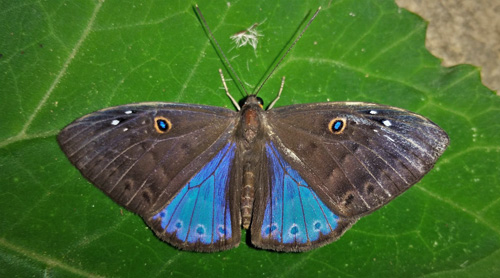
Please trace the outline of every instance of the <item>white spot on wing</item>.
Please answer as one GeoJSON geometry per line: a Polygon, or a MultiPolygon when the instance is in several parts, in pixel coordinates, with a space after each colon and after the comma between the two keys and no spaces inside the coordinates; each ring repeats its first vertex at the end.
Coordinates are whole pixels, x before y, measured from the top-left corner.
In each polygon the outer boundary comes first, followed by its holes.
{"type": "Polygon", "coordinates": [[[378,113],[378,112],[374,110],[371,110],[369,113],[373,115],[379,114],[378,113]]]}
{"type": "Polygon", "coordinates": [[[128,128],[124,128],[123,130],[124,132],[128,131],[128,128]]]}
{"type": "Polygon", "coordinates": [[[130,110],[126,111],[125,110],[125,114],[132,114],[132,111],[130,110]]]}
{"type": "Polygon", "coordinates": [[[115,126],[119,124],[121,122],[118,120],[114,120],[110,123],[115,126]]]}
{"type": "Polygon", "coordinates": [[[385,126],[389,127],[393,125],[392,124],[389,120],[383,120],[382,122],[385,126]]]}

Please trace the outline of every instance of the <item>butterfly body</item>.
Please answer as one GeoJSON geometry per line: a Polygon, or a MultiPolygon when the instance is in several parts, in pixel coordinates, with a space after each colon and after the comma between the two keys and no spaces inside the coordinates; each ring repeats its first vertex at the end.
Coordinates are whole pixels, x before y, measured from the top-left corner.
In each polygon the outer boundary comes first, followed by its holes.
{"type": "Polygon", "coordinates": [[[281,251],[306,251],[336,240],[362,216],[378,209],[417,182],[428,172],[445,149],[449,140],[445,132],[426,118],[399,108],[360,102],[338,102],[294,105],[265,110],[256,97],[250,95],[239,112],[219,107],[169,103],[141,103],[114,107],[95,112],[75,121],[62,130],[58,137],[59,144],[70,160],[84,176],[119,204],[140,215],[156,234],[160,238],[181,249],[205,252],[219,251],[235,247],[241,240],[241,227],[249,229],[252,243],[256,247],[281,251]]]}
{"type": "Polygon", "coordinates": [[[237,187],[241,188],[241,210],[242,224],[245,229],[249,228],[251,220],[255,193],[256,182],[259,182],[259,176],[260,170],[258,166],[263,157],[264,151],[264,140],[265,132],[261,117],[262,113],[262,106],[255,96],[250,96],[239,113],[240,119],[235,138],[242,138],[237,142],[238,152],[242,158],[240,163],[241,167],[241,185],[237,187]]]}

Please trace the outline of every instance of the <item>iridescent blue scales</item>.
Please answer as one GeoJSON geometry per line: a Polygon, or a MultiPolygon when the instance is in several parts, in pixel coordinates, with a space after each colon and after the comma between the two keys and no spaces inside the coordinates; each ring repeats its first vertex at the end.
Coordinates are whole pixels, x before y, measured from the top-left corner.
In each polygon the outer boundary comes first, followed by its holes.
{"type": "Polygon", "coordinates": [[[275,240],[283,244],[291,244],[298,243],[305,244],[318,240],[321,235],[327,235],[333,232],[337,225],[338,216],[333,213],[318,197],[311,189],[298,173],[284,160],[272,143],[266,145],[266,155],[269,162],[269,173],[271,176],[271,191],[266,202],[266,207],[260,233],[263,239],[268,239],[275,240]]]}
{"type": "Polygon", "coordinates": [[[219,242],[232,237],[229,201],[226,196],[229,185],[229,170],[232,165],[234,157],[235,145],[229,142],[225,147],[190,180],[163,210],[151,219],[161,221],[161,227],[166,233],[171,234],[179,241],[194,243],[199,241],[203,244],[211,244],[215,242],[219,242]]]}
{"type": "Polygon", "coordinates": [[[75,121],[62,130],[58,137],[62,149],[84,176],[119,204],[141,216],[159,238],[180,249],[204,252],[213,252],[235,247],[241,243],[241,227],[249,227],[251,244],[258,248],[289,252],[306,251],[324,245],[337,239],[362,216],[371,213],[405,191],[422,178],[433,166],[448,144],[449,139],[444,131],[426,118],[403,109],[376,104],[344,102],[292,105],[264,111],[255,96],[249,96],[240,112],[218,107],[169,103],[141,103],[114,107],[95,112],[75,121]]]}

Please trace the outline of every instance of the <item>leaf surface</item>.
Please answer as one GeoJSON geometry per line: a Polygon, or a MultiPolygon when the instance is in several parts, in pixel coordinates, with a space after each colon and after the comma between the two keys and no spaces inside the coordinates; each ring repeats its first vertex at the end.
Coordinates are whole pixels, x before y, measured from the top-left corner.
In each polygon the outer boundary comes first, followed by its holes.
{"type": "MultiPolygon", "coordinates": [[[[398,7],[390,0],[300,1],[247,1],[225,2],[205,1],[198,3],[215,36],[248,90],[253,92],[318,6],[323,8],[318,17],[259,94],[268,104],[273,100],[279,88],[282,76],[286,76],[284,92],[276,106],[323,101],[359,101],[376,102],[408,109],[430,118],[448,132],[452,143],[434,169],[419,183],[385,207],[362,219],[337,242],[306,253],[290,254],[257,250],[244,242],[236,249],[213,254],[202,254],[179,251],[157,239],[138,216],[123,209],[86,181],[64,156],[55,139],[59,130],[76,118],[105,107],[143,101],[180,102],[232,107],[222,87],[218,70],[223,67],[227,80],[233,79],[201,25],[191,3],[184,1],[33,1],[23,0],[0,3],[0,86],[2,118],[0,122],[0,276],[105,277],[213,277],[228,276],[303,277],[310,276],[337,277],[491,277],[499,274],[500,248],[500,99],[480,83],[478,68],[464,65],[445,69],[424,47],[426,25],[422,19],[398,7]],[[261,36],[256,50],[248,46],[236,47],[228,37],[255,24],[261,36]]],[[[235,81],[228,81],[229,91],[239,100],[245,93],[235,81]]]]}

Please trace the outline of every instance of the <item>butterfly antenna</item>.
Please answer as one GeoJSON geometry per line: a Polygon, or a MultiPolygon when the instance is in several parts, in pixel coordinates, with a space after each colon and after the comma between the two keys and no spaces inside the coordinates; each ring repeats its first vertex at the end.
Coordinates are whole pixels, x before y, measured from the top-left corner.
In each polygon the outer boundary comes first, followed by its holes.
{"type": "Polygon", "coordinates": [[[240,79],[231,65],[229,61],[216,39],[208,25],[202,13],[197,4],[195,4],[195,8],[205,28],[208,32],[213,42],[216,46],[226,63],[231,72],[236,78],[240,84],[247,96],[248,95],[249,95],[243,83],[240,79]]]}
{"type": "Polygon", "coordinates": [[[316,11],[312,17],[296,39],[293,42],[272,70],[267,76],[258,89],[256,90],[255,95],[257,95],[267,81],[276,70],[281,63],[288,54],[303,35],[308,28],[321,10],[321,5],[316,11]]]}

